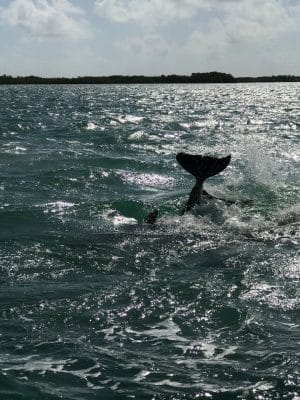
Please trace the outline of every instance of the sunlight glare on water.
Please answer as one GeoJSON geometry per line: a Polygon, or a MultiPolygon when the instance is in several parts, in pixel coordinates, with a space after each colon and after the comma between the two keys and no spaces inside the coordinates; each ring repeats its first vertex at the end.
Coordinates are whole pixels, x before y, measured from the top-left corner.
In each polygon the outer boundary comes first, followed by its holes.
{"type": "Polygon", "coordinates": [[[1,174],[0,185],[1,240],[0,297],[0,397],[6,400],[115,399],[184,400],[188,399],[243,400],[298,399],[300,395],[299,300],[300,189],[299,184],[300,134],[299,84],[284,84],[65,86],[2,86],[0,101],[2,111],[0,129],[1,174]],[[203,200],[190,214],[179,215],[195,182],[193,178],[177,164],[175,157],[179,151],[219,156],[232,155],[232,161],[225,171],[205,182],[205,189],[211,194],[232,202],[203,200]],[[142,221],[154,208],[159,211],[156,225],[147,225],[142,221]]]}

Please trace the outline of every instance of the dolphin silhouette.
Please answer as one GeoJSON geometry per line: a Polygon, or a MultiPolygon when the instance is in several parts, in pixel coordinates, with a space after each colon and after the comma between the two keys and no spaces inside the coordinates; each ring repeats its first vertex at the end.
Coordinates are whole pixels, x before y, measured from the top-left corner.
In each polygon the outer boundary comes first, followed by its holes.
{"type": "Polygon", "coordinates": [[[196,204],[200,204],[201,199],[202,195],[208,196],[208,197],[213,199],[214,197],[210,195],[205,191],[203,191],[203,183],[206,179],[219,173],[225,169],[229,165],[231,158],[231,154],[223,158],[219,158],[207,156],[196,155],[192,155],[184,153],[179,153],[176,157],[177,162],[188,172],[193,175],[196,179],[196,183],[191,192],[188,200],[183,210],[182,209],[182,214],[191,210],[196,204]]]}
{"type": "MultiPolygon", "coordinates": [[[[218,199],[229,203],[233,202],[214,197],[207,193],[203,188],[203,183],[206,179],[223,171],[229,164],[231,159],[231,154],[223,158],[218,158],[209,156],[193,155],[181,152],[177,154],[176,159],[179,164],[188,172],[196,178],[196,182],[191,192],[188,200],[185,206],[181,212],[181,216],[186,212],[191,211],[195,205],[200,203],[202,196],[211,199],[218,199]]],[[[144,222],[151,224],[155,224],[158,214],[158,210],[154,210],[145,218],[144,222]]]]}

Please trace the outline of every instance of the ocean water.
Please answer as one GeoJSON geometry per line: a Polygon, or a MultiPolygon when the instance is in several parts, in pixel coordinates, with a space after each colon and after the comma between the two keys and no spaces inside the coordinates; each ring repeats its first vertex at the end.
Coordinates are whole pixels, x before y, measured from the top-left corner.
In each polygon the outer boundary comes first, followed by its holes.
{"type": "Polygon", "coordinates": [[[231,400],[300,399],[300,187],[299,183],[300,141],[300,84],[270,84],[200,85],[50,86],[1,86],[0,92],[0,400],[53,400],[128,399],[175,400],[200,399],[231,400]],[[211,194],[233,201],[232,206],[217,200],[202,203],[190,213],[178,216],[194,183],[193,178],[176,163],[175,155],[180,151],[220,156],[232,154],[232,161],[225,171],[205,182],[205,188],[211,194]],[[160,211],[155,226],[144,225],[143,220],[155,207],[160,211]]]}

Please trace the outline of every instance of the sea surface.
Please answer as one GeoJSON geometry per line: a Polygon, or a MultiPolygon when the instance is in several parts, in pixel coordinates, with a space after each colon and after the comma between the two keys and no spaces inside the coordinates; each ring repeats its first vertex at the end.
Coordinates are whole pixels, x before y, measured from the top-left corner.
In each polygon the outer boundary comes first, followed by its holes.
{"type": "Polygon", "coordinates": [[[219,85],[0,86],[0,400],[90,400],[94,399],[179,400],[205,399],[220,400],[300,400],[300,83],[219,85]],[[231,153],[232,159],[226,170],[205,182],[205,188],[210,194],[233,201],[231,205],[219,200],[204,201],[190,213],[179,216],[194,183],[194,178],[177,164],[175,157],[179,151],[223,157],[231,153]],[[160,211],[155,225],[143,224],[143,220],[154,208],[160,211]]]}

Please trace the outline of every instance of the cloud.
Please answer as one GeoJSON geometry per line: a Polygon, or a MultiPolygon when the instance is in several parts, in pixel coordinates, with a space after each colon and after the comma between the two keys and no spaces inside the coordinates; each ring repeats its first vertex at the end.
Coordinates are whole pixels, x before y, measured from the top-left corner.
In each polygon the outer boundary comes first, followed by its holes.
{"type": "Polygon", "coordinates": [[[148,33],[141,37],[134,37],[126,38],[126,40],[119,41],[115,44],[119,49],[137,57],[147,57],[151,58],[155,57],[157,58],[166,56],[169,50],[169,46],[166,40],[160,35],[154,32],[152,33],[148,33]]]}
{"type": "Polygon", "coordinates": [[[82,19],[83,12],[80,8],[76,7],[68,0],[12,0],[6,8],[0,9],[0,20],[5,23],[14,27],[19,26],[32,37],[40,39],[51,38],[83,39],[89,37],[89,33],[82,19]]]}
{"type": "Polygon", "coordinates": [[[299,30],[300,16],[300,7],[293,6],[289,1],[277,0],[250,0],[238,3],[233,7],[229,7],[228,3],[223,6],[223,16],[221,20],[224,28],[224,33],[229,41],[231,40],[239,42],[247,40],[253,41],[258,40],[267,41],[277,38],[283,34],[299,30]]]}
{"type": "Polygon", "coordinates": [[[296,45],[296,38],[299,34],[300,26],[300,6],[288,1],[278,0],[247,0],[234,3],[225,2],[219,4],[218,11],[211,18],[205,29],[200,25],[193,30],[186,38],[185,43],[181,49],[181,58],[191,59],[195,54],[199,61],[200,68],[205,70],[221,64],[224,70],[241,73],[264,73],[268,74],[272,71],[291,71],[290,63],[296,58],[291,49],[296,45]],[[289,54],[290,58],[286,58],[283,54],[289,54]]]}
{"type": "Polygon", "coordinates": [[[130,56],[130,60],[134,59],[135,69],[143,72],[150,68],[162,73],[182,72],[187,73],[197,71],[220,69],[238,74],[250,74],[271,73],[291,71],[291,63],[296,63],[297,55],[295,55],[296,41],[300,28],[300,4],[292,0],[169,0],[161,2],[153,0],[129,0],[125,1],[109,0],[95,0],[101,15],[116,22],[130,22],[131,26],[136,24],[138,35],[125,37],[117,43],[118,50],[123,50],[123,63],[130,56]],[[179,19],[187,21],[183,24],[176,24],[179,19]],[[168,24],[168,29],[160,26],[168,24]]]}
{"type": "Polygon", "coordinates": [[[192,17],[200,7],[207,6],[208,2],[207,0],[156,0],[95,0],[95,6],[97,14],[100,16],[119,23],[132,22],[140,23],[144,25],[162,24],[179,19],[186,19],[192,17]]]}
{"type": "Polygon", "coordinates": [[[100,17],[105,18],[118,23],[124,23],[133,22],[144,25],[157,25],[166,24],[180,20],[188,19],[196,15],[199,10],[210,10],[217,9],[226,4],[233,4],[243,3],[247,0],[162,0],[94,0],[96,12],[100,17]]]}
{"type": "Polygon", "coordinates": [[[300,16],[299,6],[294,5],[293,0],[163,0],[94,0],[97,14],[101,17],[119,23],[134,23],[138,25],[149,26],[157,26],[175,23],[179,20],[187,20],[199,15],[205,11],[223,24],[226,36],[232,40],[238,40],[244,38],[254,38],[259,36],[270,37],[276,36],[286,31],[295,30],[299,29],[300,16]]]}

